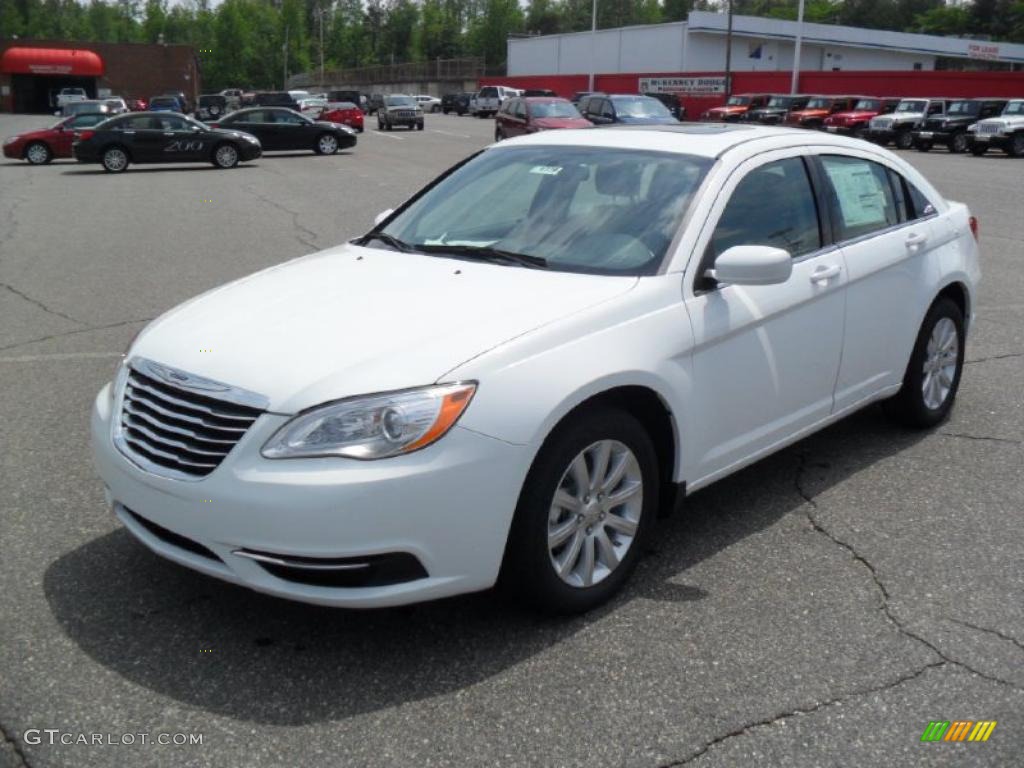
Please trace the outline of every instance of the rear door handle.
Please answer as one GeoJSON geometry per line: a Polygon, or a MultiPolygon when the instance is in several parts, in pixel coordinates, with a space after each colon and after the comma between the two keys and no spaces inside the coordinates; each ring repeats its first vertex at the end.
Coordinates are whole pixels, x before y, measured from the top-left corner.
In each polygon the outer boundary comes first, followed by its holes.
{"type": "Polygon", "coordinates": [[[172,131],[166,131],[162,133],[164,134],[163,135],[168,137],[172,137],[176,134],[172,131]]]}
{"type": "Polygon", "coordinates": [[[912,250],[927,243],[928,238],[926,234],[918,233],[910,233],[905,240],[906,247],[912,250]]]}
{"type": "Polygon", "coordinates": [[[809,279],[813,282],[825,282],[839,275],[841,270],[840,266],[835,263],[830,265],[824,265],[817,267],[811,274],[809,279]]]}

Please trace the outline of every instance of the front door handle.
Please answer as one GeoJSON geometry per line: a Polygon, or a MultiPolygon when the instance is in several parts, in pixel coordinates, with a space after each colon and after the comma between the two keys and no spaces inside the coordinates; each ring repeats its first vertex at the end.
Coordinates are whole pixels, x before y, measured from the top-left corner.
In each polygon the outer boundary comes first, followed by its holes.
{"type": "Polygon", "coordinates": [[[163,135],[168,137],[172,137],[176,134],[172,131],[165,131],[163,135]]]}
{"type": "Polygon", "coordinates": [[[825,282],[839,275],[841,270],[840,266],[835,263],[830,265],[824,265],[817,267],[811,274],[809,279],[813,282],[825,282]]]}
{"type": "Polygon", "coordinates": [[[905,241],[906,246],[910,251],[926,244],[928,239],[926,234],[920,233],[910,233],[907,237],[905,241]]]}

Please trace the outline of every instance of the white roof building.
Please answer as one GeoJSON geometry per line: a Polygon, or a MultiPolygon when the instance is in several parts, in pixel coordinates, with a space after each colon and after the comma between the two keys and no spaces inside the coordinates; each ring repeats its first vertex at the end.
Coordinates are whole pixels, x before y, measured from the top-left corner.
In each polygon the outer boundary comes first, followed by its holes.
{"type": "MultiPolygon", "coordinates": [[[[509,76],[575,74],[591,72],[606,73],[711,72],[725,70],[726,14],[695,11],[683,22],[599,30],[594,36],[587,32],[508,39],[508,72],[509,76]]],[[[856,70],[928,70],[978,65],[1007,69],[1024,69],[1024,44],[993,42],[804,22],[800,69],[805,71],[856,70]]],[[[795,21],[733,15],[732,71],[761,71],[792,70],[797,25],[795,21]]]]}

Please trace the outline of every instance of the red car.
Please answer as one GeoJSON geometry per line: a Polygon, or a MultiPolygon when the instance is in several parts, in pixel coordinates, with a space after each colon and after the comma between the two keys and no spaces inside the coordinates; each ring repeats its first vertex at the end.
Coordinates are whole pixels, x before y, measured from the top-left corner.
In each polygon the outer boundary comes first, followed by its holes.
{"type": "Polygon", "coordinates": [[[581,116],[575,105],[563,98],[540,97],[507,98],[496,115],[495,141],[499,141],[511,137],[552,129],[579,128],[591,128],[593,123],[581,116]]]}
{"type": "Polygon", "coordinates": [[[32,164],[45,164],[56,158],[72,158],[72,144],[76,130],[93,126],[110,118],[111,114],[84,113],[64,118],[50,128],[23,133],[6,139],[3,144],[3,155],[8,158],[26,160],[32,164]]]}
{"type": "Polygon", "coordinates": [[[328,121],[349,126],[359,132],[364,132],[364,116],[362,110],[355,104],[351,102],[330,102],[322,111],[318,119],[322,121],[328,121]]]}
{"type": "Polygon", "coordinates": [[[881,114],[887,114],[893,112],[901,99],[897,98],[871,98],[867,97],[859,99],[852,110],[836,113],[825,118],[823,125],[825,131],[862,137],[866,134],[871,118],[881,114]]]}
{"type": "Polygon", "coordinates": [[[127,103],[130,110],[134,112],[143,111],[147,111],[148,107],[148,102],[144,99],[139,98],[135,99],[129,99],[127,103]]]}
{"type": "Polygon", "coordinates": [[[749,111],[765,107],[771,98],[771,94],[738,94],[729,97],[726,104],[708,110],[701,115],[702,120],[725,122],[733,122],[738,121],[749,111]]]}

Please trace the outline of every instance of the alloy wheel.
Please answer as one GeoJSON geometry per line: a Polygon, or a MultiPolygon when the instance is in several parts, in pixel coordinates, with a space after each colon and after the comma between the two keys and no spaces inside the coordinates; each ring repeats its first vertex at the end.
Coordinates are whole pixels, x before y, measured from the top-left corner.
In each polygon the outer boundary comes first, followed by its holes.
{"type": "Polygon", "coordinates": [[[45,145],[37,143],[31,145],[26,152],[26,159],[32,164],[46,164],[49,160],[50,154],[45,145]]]}
{"type": "Polygon", "coordinates": [[[928,342],[923,368],[922,391],[924,403],[930,410],[937,410],[944,404],[952,388],[955,377],[959,352],[959,339],[956,326],[950,318],[942,317],[934,326],[928,342]]]}
{"type": "Polygon", "coordinates": [[[126,168],[128,161],[126,153],[122,150],[118,148],[107,149],[103,156],[103,165],[108,171],[117,172],[124,170],[126,168]]]}
{"type": "Polygon", "coordinates": [[[229,144],[225,144],[217,149],[215,157],[218,165],[222,168],[230,168],[237,164],[238,160],[238,153],[236,149],[229,144]]]}
{"type": "Polygon", "coordinates": [[[318,144],[319,151],[323,154],[334,154],[338,149],[338,143],[336,137],[329,135],[325,135],[320,137],[318,144]]]}
{"type": "Polygon", "coordinates": [[[608,577],[624,559],[636,537],[643,508],[643,478],[638,460],[627,446],[617,440],[602,440],[592,444],[579,453],[566,469],[552,499],[548,517],[547,539],[551,563],[560,579],[572,587],[591,587],[608,577]]]}

